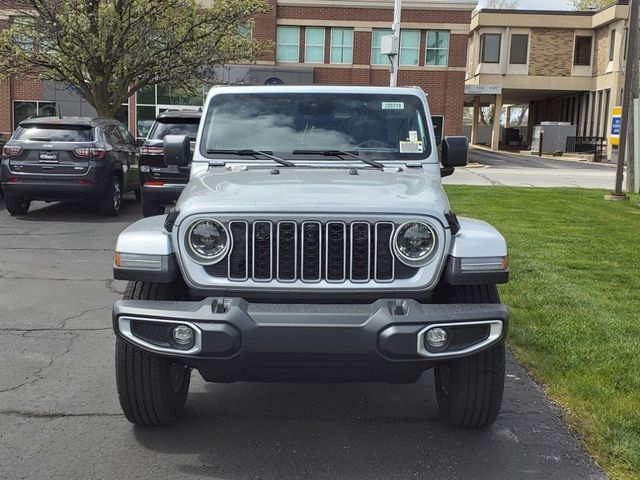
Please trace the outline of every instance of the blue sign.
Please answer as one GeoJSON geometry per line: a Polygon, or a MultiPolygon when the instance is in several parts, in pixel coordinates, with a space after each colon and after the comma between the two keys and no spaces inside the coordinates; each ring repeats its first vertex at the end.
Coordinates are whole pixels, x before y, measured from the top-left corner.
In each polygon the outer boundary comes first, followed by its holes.
{"type": "Polygon", "coordinates": [[[611,133],[612,136],[620,136],[621,132],[621,130],[622,118],[617,116],[612,118],[612,122],[611,133]]]}

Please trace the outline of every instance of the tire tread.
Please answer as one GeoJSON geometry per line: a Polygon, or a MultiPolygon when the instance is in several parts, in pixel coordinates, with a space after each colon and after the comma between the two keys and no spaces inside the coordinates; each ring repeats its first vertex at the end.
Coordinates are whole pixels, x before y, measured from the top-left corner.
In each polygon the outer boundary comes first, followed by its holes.
{"type": "MultiPolygon", "coordinates": [[[[116,341],[116,379],[120,403],[125,417],[132,423],[143,426],[165,425],[173,422],[182,416],[190,381],[190,372],[186,373],[180,392],[172,392],[168,372],[171,362],[167,359],[144,351],[118,337],[116,341]]],[[[171,299],[172,293],[168,285],[145,282],[129,282],[125,290],[124,299],[131,300],[152,300],[171,299]]]]}

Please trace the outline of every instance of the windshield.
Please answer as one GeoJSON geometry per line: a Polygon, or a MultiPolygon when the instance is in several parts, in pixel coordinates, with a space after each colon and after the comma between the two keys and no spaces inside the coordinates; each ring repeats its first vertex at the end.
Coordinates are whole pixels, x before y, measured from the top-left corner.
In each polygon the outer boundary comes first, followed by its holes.
{"type": "Polygon", "coordinates": [[[421,159],[430,156],[431,148],[423,106],[419,97],[413,96],[359,94],[247,93],[243,94],[223,94],[213,97],[207,111],[200,149],[203,155],[213,159],[217,151],[239,151],[247,149],[276,152],[284,156],[291,155],[295,151],[317,151],[338,150],[361,153],[397,160],[421,159]]]}
{"type": "Polygon", "coordinates": [[[16,130],[13,137],[14,140],[33,141],[58,142],[92,142],[94,138],[93,128],[80,126],[56,125],[31,125],[27,126],[19,126],[16,130]]]}
{"type": "Polygon", "coordinates": [[[195,141],[196,139],[199,123],[199,119],[170,119],[172,120],[157,121],[151,130],[148,137],[149,140],[164,140],[165,135],[183,135],[188,136],[191,141],[195,141]]]}

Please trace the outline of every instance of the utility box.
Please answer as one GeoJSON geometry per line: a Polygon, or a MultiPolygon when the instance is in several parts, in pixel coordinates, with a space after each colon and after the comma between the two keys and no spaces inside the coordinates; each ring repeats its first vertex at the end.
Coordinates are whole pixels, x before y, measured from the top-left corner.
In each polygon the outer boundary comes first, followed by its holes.
{"type": "Polygon", "coordinates": [[[577,136],[577,126],[570,123],[562,122],[542,122],[541,124],[534,127],[533,137],[531,149],[534,153],[540,151],[540,146],[541,134],[543,134],[542,152],[566,152],[567,138],[577,136]]]}
{"type": "Polygon", "coordinates": [[[399,39],[393,35],[390,35],[382,37],[381,42],[381,55],[397,55],[399,52],[399,39]]]}

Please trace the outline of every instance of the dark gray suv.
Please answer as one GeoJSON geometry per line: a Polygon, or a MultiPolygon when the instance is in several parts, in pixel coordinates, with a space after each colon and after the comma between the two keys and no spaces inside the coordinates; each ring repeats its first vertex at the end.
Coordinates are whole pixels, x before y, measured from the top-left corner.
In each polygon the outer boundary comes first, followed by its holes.
{"type": "Polygon", "coordinates": [[[120,212],[122,195],[128,191],[134,191],[139,200],[139,147],[125,126],[115,119],[73,117],[39,117],[23,121],[3,148],[2,155],[1,179],[7,210],[13,215],[26,214],[32,200],[53,201],[75,199],[98,201],[101,214],[115,217],[120,212]]]}

